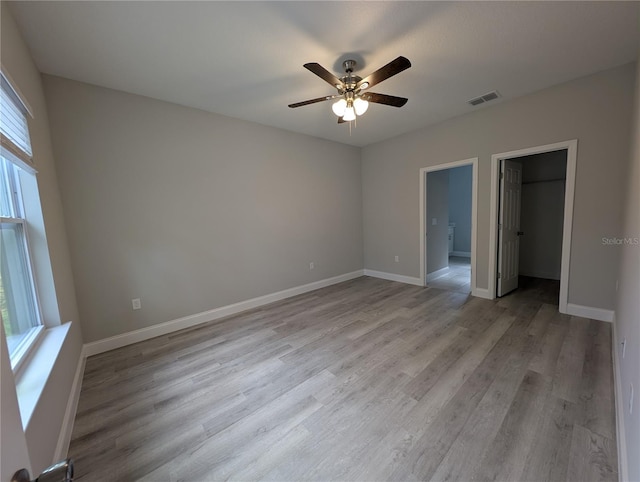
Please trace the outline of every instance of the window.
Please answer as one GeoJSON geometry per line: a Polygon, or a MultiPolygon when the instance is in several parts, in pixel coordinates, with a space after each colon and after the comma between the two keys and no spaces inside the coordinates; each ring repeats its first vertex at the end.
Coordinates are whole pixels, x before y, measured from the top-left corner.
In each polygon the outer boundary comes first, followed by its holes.
{"type": "Polygon", "coordinates": [[[31,150],[27,119],[27,112],[22,103],[3,75],[0,92],[0,132],[1,136],[0,159],[0,314],[3,323],[12,364],[15,369],[29,349],[42,329],[42,325],[30,256],[28,234],[28,221],[25,217],[22,200],[21,177],[32,175],[31,162],[31,150]]]}

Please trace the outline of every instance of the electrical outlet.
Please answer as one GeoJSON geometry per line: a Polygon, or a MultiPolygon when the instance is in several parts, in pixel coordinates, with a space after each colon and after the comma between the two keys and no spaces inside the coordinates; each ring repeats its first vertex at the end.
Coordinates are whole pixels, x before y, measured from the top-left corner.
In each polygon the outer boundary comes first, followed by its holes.
{"type": "Polygon", "coordinates": [[[633,384],[630,384],[630,388],[629,407],[629,414],[631,415],[633,412],[634,391],[634,389],[633,384]]]}
{"type": "Polygon", "coordinates": [[[395,261],[396,263],[399,262],[399,256],[396,255],[395,257],[395,261]]]}
{"type": "Polygon", "coordinates": [[[626,338],[624,338],[621,344],[622,346],[622,353],[621,355],[623,360],[625,358],[626,346],[626,338]]]}
{"type": "Polygon", "coordinates": [[[309,265],[309,269],[312,270],[313,270],[315,266],[314,262],[310,262],[309,265]]]}
{"type": "Polygon", "coordinates": [[[141,308],[141,300],[138,298],[134,299],[132,299],[132,306],[133,310],[140,310],[141,308]]]}

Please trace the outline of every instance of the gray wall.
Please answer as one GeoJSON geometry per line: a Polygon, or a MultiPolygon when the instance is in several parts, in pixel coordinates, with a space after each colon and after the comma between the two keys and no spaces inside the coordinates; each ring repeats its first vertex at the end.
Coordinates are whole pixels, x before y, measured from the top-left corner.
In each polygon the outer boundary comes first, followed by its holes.
{"type": "Polygon", "coordinates": [[[44,76],[59,176],[85,339],[89,342],[357,270],[363,269],[362,210],[360,149],[130,94],[50,76],[44,76]],[[141,298],[142,310],[132,311],[131,299],[141,298]]]}
{"type": "Polygon", "coordinates": [[[449,223],[455,223],[454,244],[453,249],[458,252],[471,253],[471,233],[473,169],[472,166],[461,166],[463,167],[452,168],[448,170],[449,174],[449,223]]]}
{"type": "Polygon", "coordinates": [[[630,64],[563,84],[508,102],[485,108],[431,127],[363,148],[363,199],[365,268],[414,277],[419,277],[419,168],[478,156],[478,203],[477,276],[479,288],[488,288],[490,176],[490,159],[492,154],[578,138],[577,172],[569,287],[569,303],[607,309],[614,308],[616,274],[618,257],[615,251],[601,244],[601,237],[618,231],[621,225],[622,183],[624,178],[629,149],[629,122],[633,97],[634,65],[630,64]],[[405,262],[398,264],[393,263],[393,253],[400,255],[405,262]]]}
{"type": "Polygon", "coordinates": [[[619,405],[622,409],[622,414],[617,414],[621,418],[624,431],[619,437],[626,442],[628,462],[628,480],[640,481],[640,408],[640,321],[640,251],[640,220],[640,56],[639,54],[636,71],[635,99],[633,103],[633,123],[631,141],[631,151],[624,181],[621,184],[624,195],[622,228],[617,232],[617,237],[636,239],[636,245],[608,246],[611,251],[618,251],[620,258],[618,278],[619,282],[619,290],[617,294],[615,326],[616,344],[617,350],[615,354],[620,376],[621,400],[619,405]],[[631,383],[635,389],[635,400],[632,416],[629,412],[628,405],[631,383]],[[621,357],[621,342],[626,339],[627,343],[625,357],[621,357]]]}
{"type": "Polygon", "coordinates": [[[426,200],[427,206],[426,213],[427,221],[426,225],[427,241],[427,261],[426,272],[428,274],[443,268],[448,267],[448,238],[449,200],[449,170],[442,170],[427,173],[426,192],[426,200]],[[435,219],[437,224],[432,224],[435,219]]]}
{"type": "MultiPolygon", "coordinates": [[[[2,393],[1,433],[2,445],[0,467],[0,480],[8,480],[14,471],[26,460],[30,461],[33,471],[41,470],[53,462],[54,454],[82,346],[82,340],[65,226],[51,143],[48,118],[41,77],[20,34],[6,2],[1,2],[1,51],[2,65],[32,108],[34,117],[29,122],[34,160],[38,172],[37,181],[43,217],[37,220],[33,227],[37,235],[33,239],[35,271],[45,324],[50,327],[69,321],[73,323],[34,411],[26,432],[22,433],[19,411],[13,403],[16,391],[13,375],[9,375],[4,369],[1,377],[2,393]],[[5,440],[11,440],[11,450],[6,448],[5,440]],[[26,441],[27,453],[25,453],[22,441],[26,441]]],[[[8,357],[3,348],[0,363],[6,366],[8,357]]]]}
{"type": "Polygon", "coordinates": [[[561,275],[562,244],[563,232],[566,167],[566,150],[517,158],[523,166],[522,179],[521,220],[521,229],[524,233],[520,240],[519,274],[527,276],[559,280],[561,275]]]}

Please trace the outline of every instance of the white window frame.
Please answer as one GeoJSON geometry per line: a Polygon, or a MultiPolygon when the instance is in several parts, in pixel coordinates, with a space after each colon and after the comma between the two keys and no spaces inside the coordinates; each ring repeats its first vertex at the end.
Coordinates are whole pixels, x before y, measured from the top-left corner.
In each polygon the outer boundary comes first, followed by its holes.
{"type": "Polygon", "coordinates": [[[7,171],[2,172],[8,176],[12,208],[11,217],[0,217],[2,223],[12,223],[22,225],[22,239],[31,291],[34,306],[33,307],[37,325],[31,328],[10,354],[11,365],[14,375],[18,373],[31,352],[44,334],[44,325],[36,279],[36,273],[33,261],[32,250],[29,238],[29,224],[25,214],[22,188],[20,176],[22,175],[21,170],[28,175],[35,175],[36,171],[33,167],[32,155],[30,146],[28,120],[31,115],[26,103],[22,100],[4,72],[0,72],[3,90],[10,89],[9,96],[15,107],[23,112],[29,152],[25,151],[15,144],[2,133],[1,140],[0,153],[7,163],[7,171]]]}

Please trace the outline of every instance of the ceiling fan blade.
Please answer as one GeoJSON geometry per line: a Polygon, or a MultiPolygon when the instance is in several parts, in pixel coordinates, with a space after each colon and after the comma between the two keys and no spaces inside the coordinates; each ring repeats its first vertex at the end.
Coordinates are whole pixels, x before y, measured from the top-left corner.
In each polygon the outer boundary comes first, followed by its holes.
{"type": "Polygon", "coordinates": [[[337,120],[338,124],[339,124],[347,122],[348,121],[345,121],[343,117],[338,117],[338,122],[337,120]]]}
{"type": "Polygon", "coordinates": [[[308,100],[292,104],[289,104],[288,107],[293,108],[312,104],[329,100],[339,97],[341,96],[337,95],[332,95],[330,96],[326,96],[318,98],[308,100]]]}
{"type": "Polygon", "coordinates": [[[315,63],[308,63],[304,64],[304,67],[324,80],[335,88],[340,89],[344,88],[344,83],[338,78],[319,64],[314,62],[315,63]]]}
{"type": "Polygon", "coordinates": [[[388,105],[396,107],[402,107],[407,103],[408,99],[406,98],[383,94],[381,94],[370,92],[362,94],[362,98],[367,101],[380,104],[388,105]]]}
{"type": "Polygon", "coordinates": [[[367,83],[367,88],[371,87],[411,67],[410,61],[401,55],[389,63],[360,81],[356,85],[356,89],[360,89],[363,84],[367,83]]]}

